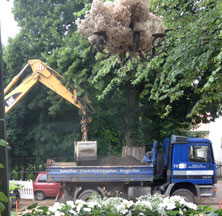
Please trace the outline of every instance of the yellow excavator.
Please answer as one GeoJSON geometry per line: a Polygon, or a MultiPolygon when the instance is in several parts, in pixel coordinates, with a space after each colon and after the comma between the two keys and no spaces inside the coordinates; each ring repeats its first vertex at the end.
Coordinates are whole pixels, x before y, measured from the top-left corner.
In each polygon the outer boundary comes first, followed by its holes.
{"type": "Polygon", "coordinates": [[[72,92],[64,86],[61,81],[62,78],[63,77],[45,63],[40,60],[36,59],[37,60],[29,60],[27,65],[16,75],[4,90],[5,100],[5,112],[6,114],[13,109],[13,108],[32,88],[39,82],[43,84],[71,103],[82,111],[81,129],[82,133],[82,141],[88,141],[87,130],[87,123],[91,122],[91,118],[87,116],[88,107],[77,95],[77,91],[75,88],[72,92]],[[9,93],[8,92],[14,85],[19,79],[24,72],[31,65],[32,73],[27,76],[20,84],[9,93]]]}

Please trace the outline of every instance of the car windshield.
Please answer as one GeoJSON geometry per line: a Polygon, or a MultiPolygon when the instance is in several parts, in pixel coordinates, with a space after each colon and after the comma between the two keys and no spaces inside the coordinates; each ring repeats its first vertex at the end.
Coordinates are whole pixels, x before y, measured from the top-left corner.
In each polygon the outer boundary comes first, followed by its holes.
{"type": "Polygon", "coordinates": [[[47,176],[48,175],[44,174],[40,176],[38,182],[46,182],[47,180],[47,176]]]}

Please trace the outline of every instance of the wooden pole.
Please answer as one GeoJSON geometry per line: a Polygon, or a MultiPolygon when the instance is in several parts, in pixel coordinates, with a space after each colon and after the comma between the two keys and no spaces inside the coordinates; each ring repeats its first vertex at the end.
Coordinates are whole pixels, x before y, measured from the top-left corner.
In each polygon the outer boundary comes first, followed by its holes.
{"type": "MultiPolygon", "coordinates": [[[[4,167],[5,168],[0,168],[0,192],[3,192],[9,199],[9,188],[8,169],[8,148],[5,146],[0,146],[0,165],[1,163],[4,167]]],[[[0,139],[6,140],[6,135],[5,116],[4,97],[3,79],[2,60],[2,52],[1,33],[1,20],[0,23],[0,139]]],[[[10,214],[10,206],[9,202],[5,204],[6,209],[2,212],[2,216],[9,216],[10,214]]]]}
{"type": "Polygon", "coordinates": [[[16,200],[16,216],[18,215],[18,200],[16,200]]]}

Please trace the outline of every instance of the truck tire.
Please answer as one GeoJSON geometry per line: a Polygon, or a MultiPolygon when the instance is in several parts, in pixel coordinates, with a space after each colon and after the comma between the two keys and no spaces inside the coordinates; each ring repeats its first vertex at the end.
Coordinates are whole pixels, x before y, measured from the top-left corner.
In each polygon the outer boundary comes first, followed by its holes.
{"type": "Polygon", "coordinates": [[[185,201],[193,203],[195,202],[195,198],[193,193],[190,191],[186,189],[179,189],[175,191],[174,191],[172,195],[173,196],[177,196],[175,195],[183,197],[185,200],[185,201]]]}
{"type": "Polygon", "coordinates": [[[96,190],[88,189],[86,190],[85,190],[78,195],[77,199],[84,200],[82,201],[87,201],[94,195],[95,195],[101,196],[96,190]]]}
{"type": "Polygon", "coordinates": [[[35,199],[38,201],[44,200],[45,198],[45,193],[42,191],[37,191],[35,194],[35,199]]]}

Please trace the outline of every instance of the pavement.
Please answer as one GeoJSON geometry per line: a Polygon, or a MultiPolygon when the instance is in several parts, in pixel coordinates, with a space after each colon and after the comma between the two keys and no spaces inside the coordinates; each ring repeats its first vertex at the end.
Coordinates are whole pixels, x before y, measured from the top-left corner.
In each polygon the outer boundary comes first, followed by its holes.
{"type": "MultiPolygon", "coordinates": [[[[38,203],[38,207],[41,206],[49,206],[47,207],[53,206],[55,202],[55,198],[48,198],[46,199],[41,201],[31,200],[25,199],[21,199],[18,206],[18,212],[22,212],[24,210],[28,207],[34,204],[34,203],[38,203]]],[[[16,211],[16,208],[12,208],[11,211],[14,212],[16,211]]]]}
{"type": "Polygon", "coordinates": [[[199,205],[209,205],[215,209],[218,209],[220,207],[221,209],[221,206],[218,205],[221,205],[222,199],[222,181],[220,181],[222,180],[218,181],[216,185],[217,189],[216,193],[216,197],[212,198],[206,198],[204,199],[202,198],[201,202],[196,203],[199,205]]]}

